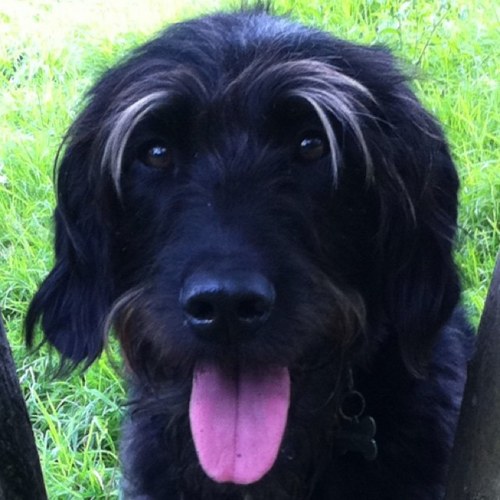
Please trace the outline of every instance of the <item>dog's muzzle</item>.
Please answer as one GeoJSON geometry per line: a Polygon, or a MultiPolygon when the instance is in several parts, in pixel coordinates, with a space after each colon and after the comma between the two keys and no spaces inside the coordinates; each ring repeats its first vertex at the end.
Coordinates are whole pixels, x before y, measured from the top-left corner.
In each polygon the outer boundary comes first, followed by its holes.
{"type": "MultiPolygon", "coordinates": [[[[235,360],[234,366],[229,370],[220,366],[215,362],[198,362],[194,371],[189,413],[191,432],[200,464],[207,475],[219,483],[249,484],[258,481],[270,470],[276,460],[286,426],[290,397],[290,377],[287,367],[270,367],[266,369],[252,370],[235,360]]],[[[222,346],[229,344],[236,346],[240,343],[254,338],[257,331],[270,317],[276,298],[275,288],[267,278],[259,272],[237,269],[196,270],[185,280],[179,296],[179,301],[184,313],[186,323],[201,341],[217,342],[222,346]]]]}

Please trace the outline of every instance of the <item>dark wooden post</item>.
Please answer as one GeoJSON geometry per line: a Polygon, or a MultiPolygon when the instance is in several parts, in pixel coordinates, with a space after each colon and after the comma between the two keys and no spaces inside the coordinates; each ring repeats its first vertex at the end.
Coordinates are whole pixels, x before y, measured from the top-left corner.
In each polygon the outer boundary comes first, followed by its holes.
{"type": "Polygon", "coordinates": [[[46,500],[47,498],[37,451],[31,426],[23,397],[19,385],[11,353],[0,314],[0,500],[46,500]]]}
{"type": "Polygon", "coordinates": [[[500,494],[500,253],[497,258],[496,266],[479,327],[476,353],[470,366],[449,476],[446,500],[500,500],[500,494]]]}

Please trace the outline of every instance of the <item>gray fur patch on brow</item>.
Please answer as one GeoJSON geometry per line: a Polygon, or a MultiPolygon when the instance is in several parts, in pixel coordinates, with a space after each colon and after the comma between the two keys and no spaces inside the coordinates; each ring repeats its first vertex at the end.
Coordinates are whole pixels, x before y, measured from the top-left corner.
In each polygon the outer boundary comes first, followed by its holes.
{"type": "Polygon", "coordinates": [[[124,152],[128,141],[132,132],[139,122],[147,115],[162,105],[168,98],[170,92],[164,91],[156,91],[139,99],[112,116],[112,120],[108,120],[108,127],[110,130],[105,143],[101,163],[101,169],[109,168],[116,188],[118,193],[120,192],[120,180],[122,168],[124,152]]]}

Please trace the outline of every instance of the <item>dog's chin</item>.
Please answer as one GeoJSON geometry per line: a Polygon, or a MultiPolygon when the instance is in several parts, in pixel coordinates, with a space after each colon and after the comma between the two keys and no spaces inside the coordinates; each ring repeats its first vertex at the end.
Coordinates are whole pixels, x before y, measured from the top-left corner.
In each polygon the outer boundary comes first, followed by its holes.
{"type": "MultiPolygon", "coordinates": [[[[301,442],[311,442],[310,431],[295,428],[297,417],[316,433],[327,439],[322,430],[326,424],[319,418],[327,407],[330,415],[334,415],[341,370],[341,349],[318,335],[317,343],[303,347],[303,355],[294,357],[284,349],[262,349],[262,341],[252,348],[252,341],[244,346],[221,346],[199,341],[192,343],[198,347],[183,353],[175,352],[153,362],[153,355],[148,355],[150,366],[169,367],[149,381],[158,382],[157,401],[151,401],[153,413],[168,413],[176,418],[188,420],[190,434],[203,476],[224,490],[229,487],[244,491],[250,489],[255,493],[283,473],[283,449],[299,451],[302,447],[301,442]],[[164,392],[183,395],[172,404],[171,397],[164,397],[164,392]],[[184,359],[181,365],[174,365],[174,360],[184,359]]],[[[294,481],[305,471],[293,473],[294,481]]],[[[162,349],[158,346],[152,352],[161,353],[162,349]]]]}

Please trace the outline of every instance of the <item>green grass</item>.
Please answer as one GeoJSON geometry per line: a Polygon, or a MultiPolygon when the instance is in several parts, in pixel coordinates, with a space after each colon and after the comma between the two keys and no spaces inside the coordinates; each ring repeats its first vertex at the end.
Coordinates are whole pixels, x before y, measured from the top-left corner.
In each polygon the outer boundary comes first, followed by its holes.
{"type": "MultiPolygon", "coordinates": [[[[45,349],[28,355],[22,343],[21,324],[30,297],[52,263],[51,212],[53,207],[52,162],[63,133],[77,112],[82,95],[92,81],[130,47],[138,44],[168,22],[212,9],[221,3],[207,0],[203,2],[148,0],[140,3],[130,0],[87,0],[83,2],[64,0],[3,0],[0,5],[0,301],[34,427],[50,499],[89,499],[116,498],[119,477],[116,446],[125,396],[119,373],[105,357],[84,374],[75,374],[64,380],[51,380],[45,373],[51,361],[45,349]]],[[[465,302],[477,322],[500,243],[500,219],[499,106],[498,79],[500,35],[497,29],[499,9],[496,0],[455,1],[431,0],[336,0],[276,0],[277,9],[350,40],[385,44],[416,67],[419,77],[414,86],[424,103],[440,118],[447,132],[462,180],[460,230],[456,256],[463,276],[465,302]]]]}

